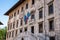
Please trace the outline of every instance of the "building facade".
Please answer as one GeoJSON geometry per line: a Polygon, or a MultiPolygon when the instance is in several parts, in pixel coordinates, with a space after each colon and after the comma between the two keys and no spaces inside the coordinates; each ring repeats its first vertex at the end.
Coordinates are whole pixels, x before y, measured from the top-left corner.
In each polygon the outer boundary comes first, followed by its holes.
{"type": "Polygon", "coordinates": [[[9,16],[8,25],[7,33],[6,38],[6,40],[60,40],[60,6],[59,8],[60,4],[60,0],[21,0],[19,1],[10,9],[5,13],[5,15],[9,16]]]}

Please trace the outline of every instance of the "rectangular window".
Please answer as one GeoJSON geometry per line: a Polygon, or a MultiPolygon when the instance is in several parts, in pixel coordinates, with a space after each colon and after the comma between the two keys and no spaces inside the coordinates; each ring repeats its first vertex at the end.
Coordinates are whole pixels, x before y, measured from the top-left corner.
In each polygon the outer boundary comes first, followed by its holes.
{"type": "Polygon", "coordinates": [[[35,19],[35,17],[33,13],[31,16],[31,19],[35,19]]]}
{"type": "Polygon", "coordinates": [[[13,30],[15,27],[15,22],[13,22],[13,30]]]}
{"type": "Polygon", "coordinates": [[[8,39],[8,33],[5,34],[7,34],[6,36],[8,39]]]}
{"type": "Polygon", "coordinates": [[[16,15],[16,11],[14,14],[14,18],[16,15]]]}
{"type": "Polygon", "coordinates": [[[50,20],[49,23],[49,31],[54,31],[54,20],[50,20]]]}
{"type": "Polygon", "coordinates": [[[23,10],[23,6],[21,9],[21,13],[23,10]]]}
{"type": "Polygon", "coordinates": [[[26,32],[27,31],[27,27],[26,26],[24,31],[26,32]]]}
{"type": "Polygon", "coordinates": [[[16,30],[15,36],[17,36],[18,30],[16,30]]]}
{"type": "Polygon", "coordinates": [[[12,13],[9,17],[9,19],[13,18],[13,14],[12,13]]]}
{"type": "Polygon", "coordinates": [[[20,39],[23,40],[24,40],[24,38],[20,39]]]}
{"type": "Polygon", "coordinates": [[[26,9],[28,9],[28,2],[26,5],[26,9]]]}
{"type": "Polygon", "coordinates": [[[39,19],[43,18],[43,12],[42,8],[40,9],[39,10],[39,19]]]}
{"type": "Polygon", "coordinates": [[[20,21],[17,20],[16,28],[17,28],[19,23],[18,22],[20,21]]]}
{"type": "Polygon", "coordinates": [[[48,6],[49,15],[52,14],[53,14],[53,3],[52,3],[49,5],[48,6]]]}
{"type": "Polygon", "coordinates": [[[21,22],[20,20],[21,23],[20,24],[22,27],[23,24],[23,20],[21,18],[21,22]]]}
{"type": "Polygon", "coordinates": [[[20,33],[22,33],[22,27],[20,30],[20,33]]]}
{"type": "Polygon", "coordinates": [[[32,0],[32,6],[35,2],[35,0],[32,0]]]}
{"type": "Polygon", "coordinates": [[[55,40],[55,37],[50,37],[49,39],[51,40],[55,40]]]}
{"type": "Polygon", "coordinates": [[[19,15],[19,11],[18,9],[18,13],[19,15]]]}
{"type": "Polygon", "coordinates": [[[31,32],[34,33],[34,26],[31,27],[31,32]]]}
{"type": "Polygon", "coordinates": [[[39,23],[39,33],[43,33],[43,23],[39,23]]]}
{"type": "Polygon", "coordinates": [[[12,15],[10,15],[9,18],[10,19],[14,16],[12,15]]]}
{"type": "Polygon", "coordinates": [[[12,28],[12,22],[10,25],[10,31],[12,28]]]}
{"type": "Polygon", "coordinates": [[[11,36],[11,32],[9,32],[9,39],[11,36]]]}

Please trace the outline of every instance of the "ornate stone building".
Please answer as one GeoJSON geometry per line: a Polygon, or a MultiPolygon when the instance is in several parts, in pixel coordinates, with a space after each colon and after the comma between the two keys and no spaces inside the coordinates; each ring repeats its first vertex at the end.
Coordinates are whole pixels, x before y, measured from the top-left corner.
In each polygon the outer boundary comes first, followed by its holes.
{"type": "Polygon", "coordinates": [[[5,15],[9,16],[8,25],[7,33],[6,38],[6,40],[60,40],[60,0],[19,0],[14,6],[5,13],[5,15]]]}

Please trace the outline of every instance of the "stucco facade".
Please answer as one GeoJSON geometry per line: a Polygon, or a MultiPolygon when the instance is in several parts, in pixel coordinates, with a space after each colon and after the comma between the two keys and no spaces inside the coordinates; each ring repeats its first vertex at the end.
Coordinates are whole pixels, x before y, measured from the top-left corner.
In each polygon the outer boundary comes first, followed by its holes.
{"type": "MultiPolygon", "coordinates": [[[[32,5],[32,0],[26,0],[20,4],[20,5],[16,7],[15,9],[10,12],[9,13],[8,15],[10,19],[8,20],[8,30],[7,30],[7,36],[6,36],[6,40],[50,40],[50,37],[54,37],[55,38],[55,40],[60,40],[60,0],[34,0],[34,4],[32,5]],[[31,19],[31,15],[30,16],[27,22],[27,24],[26,25],[24,20],[24,15],[27,15],[28,11],[30,14],[34,14],[34,19],[31,19]],[[54,26],[54,30],[51,31],[49,30],[49,21],[52,20],[54,21],[53,26],[54,26]],[[49,14],[49,9],[48,9],[50,4],[53,4],[53,13],[52,14],[49,14]],[[43,32],[39,33],[39,26],[38,27],[39,23],[42,23],[43,26],[42,26],[42,30],[43,32]],[[41,19],[39,19],[39,10],[42,10],[42,18],[41,19]],[[31,27],[34,26],[34,33],[31,33],[31,27]],[[28,9],[26,9],[26,4],[28,4],[28,9]],[[27,31],[26,32],[24,31],[25,30],[25,28],[28,28],[26,29],[27,31]],[[21,20],[22,20],[22,26],[21,26],[21,20]],[[21,30],[20,29],[22,29],[22,32],[20,33],[21,30]],[[24,9],[21,11],[21,9],[24,9]],[[19,9],[19,12],[18,12],[19,9]],[[16,32],[17,29],[17,32],[16,32]],[[17,13],[15,14],[15,13],[17,13]],[[14,16],[14,15],[16,15],[14,16]],[[18,21],[18,23],[17,22],[18,21]],[[19,24],[17,25],[17,24],[19,24]],[[13,26],[15,26],[13,27],[13,26]],[[15,32],[13,33],[13,32],[15,32]],[[22,8],[23,7],[23,8],[22,8]],[[11,16],[12,16],[12,17],[11,16]],[[10,17],[11,17],[11,18],[10,17]],[[14,24],[15,23],[15,24],[14,24]],[[13,36],[12,36],[13,35],[13,36]]],[[[52,38],[51,40],[53,40],[52,38]]],[[[33,30],[33,29],[32,29],[33,30]]]]}

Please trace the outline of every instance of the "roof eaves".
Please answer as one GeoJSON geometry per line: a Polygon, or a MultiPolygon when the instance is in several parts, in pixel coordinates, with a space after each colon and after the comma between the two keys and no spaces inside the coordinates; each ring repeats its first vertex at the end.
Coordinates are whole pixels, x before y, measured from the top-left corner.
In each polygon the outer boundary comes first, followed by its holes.
{"type": "Polygon", "coordinates": [[[9,15],[9,13],[21,4],[26,0],[22,0],[18,1],[14,6],[13,4],[12,8],[11,8],[3,15],[9,15]]]}

